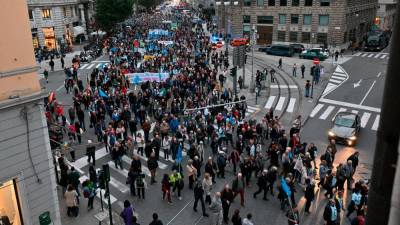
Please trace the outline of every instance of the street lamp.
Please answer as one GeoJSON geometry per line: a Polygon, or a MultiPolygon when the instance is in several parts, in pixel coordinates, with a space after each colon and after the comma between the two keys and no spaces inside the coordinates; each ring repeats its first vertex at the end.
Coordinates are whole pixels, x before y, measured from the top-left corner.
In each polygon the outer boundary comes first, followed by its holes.
{"type": "Polygon", "coordinates": [[[252,52],[251,73],[250,93],[254,93],[255,91],[254,74],[254,48],[256,37],[257,31],[255,26],[254,23],[251,30],[252,32],[251,48],[252,52]]]}

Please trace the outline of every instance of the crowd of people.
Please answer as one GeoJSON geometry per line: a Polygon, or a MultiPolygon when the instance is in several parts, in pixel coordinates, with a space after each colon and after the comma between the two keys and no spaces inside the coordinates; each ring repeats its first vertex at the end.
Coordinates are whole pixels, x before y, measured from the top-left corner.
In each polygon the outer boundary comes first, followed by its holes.
{"type": "MultiPolygon", "coordinates": [[[[79,195],[88,198],[88,209],[93,208],[93,200],[96,194],[98,179],[95,169],[95,141],[89,140],[86,148],[90,167],[88,180],[80,184],[79,173],[65,162],[66,156],[75,162],[74,144],[82,144],[82,136],[87,132],[95,133],[98,143],[103,144],[115,163],[116,168],[123,169],[122,158],[125,154],[132,158],[127,179],[131,195],[145,199],[146,181],[139,155],[147,158],[147,166],[150,172],[150,185],[161,182],[161,192],[164,200],[173,205],[172,193],[176,194],[178,201],[182,199],[182,191],[186,183],[188,188],[193,190],[194,200],[193,210],[197,213],[197,206],[200,201],[203,216],[208,217],[212,225],[227,223],[253,225],[251,212],[242,220],[239,208],[230,217],[230,209],[233,201],[239,194],[241,206],[245,206],[245,193],[252,184],[257,185],[258,190],[252,194],[255,199],[262,191],[264,200],[277,196],[281,203],[279,207],[287,214],[289,224],[299,224],[300,220],[295,193],[299,187],[304,189],[305,212],[309,213],[317,189],[322,186],[326,191],[327,204],[323,216],[328,225],[339,224],[341,212],[346,209],[348,219],[355,211],[358,225],[362,224],[368,193],[368,184],[361,180],[353,184],[353,177],[358,164],[358,153],[353,154],[345,163],[334,166],[337,149],[334,141],[330,142],[317,167],[318,155],[317,145],[303,141],[300,135],[301,117],[297,117],[290,129],[285,128],[271,108],[260,121],[245,119],[246,102],[244,97],[235,96],[225,83],[224,71],[229,67],[227,52],[212,48],[210,40],[211,23],[207,23],[208,30],[202,24],[194,23],[189,15],[161,12],[152,14],[144,13],[126,22],[126,26],[115,36],[104,39],[104,50],[108,55],[110,63],[103,67],[95,68],[86,78],[79,74],[79,62],[74,62],[73,66],[65,69],[66,78],[65,83],[66,92],[71,94],[73,102],[65,114],[61,104],[54,98],[48,102],[46,115],[49,124],[55,124],[64,128],[68,136],[64,147],[69,150],[58,159],[61,172],[60,185],[64,187],[69,216],[78,216],[79,195]],[[129,74],[146,72],[168,73],[168,77],[161,81],[150,81],[136,82],[129,74]],[[173,159],[172,172],[159,175],[158,170],[161,151],[165,159],[173,159]],[[343,196],[346,181],[348,190],[352,191],[350,204],[344,203],[343,196]],[[228,170],[236,176],[232,181],[226,180],[227,164],[232,166],[228,170]],[[169,32],[149,35],[150,29],[161,29],[169,32]],[[225,184],[223,190],[217,190],[213,187],[217,181],[225,184]],[[180,25],[173,30],[170,24],[159,21],[175,21],[180,25]],[[187,153],[188,161],[182,159],[183,151],[187,153]],[[90,114],[88,122],[85,115],[90,114]]],[[[137,219],[131,212],[135,210],[127,199],[121,216],[127,225],[136,224],[137,219]]],[[[152,224],[162,224],[155,213],[152,224]]]]}

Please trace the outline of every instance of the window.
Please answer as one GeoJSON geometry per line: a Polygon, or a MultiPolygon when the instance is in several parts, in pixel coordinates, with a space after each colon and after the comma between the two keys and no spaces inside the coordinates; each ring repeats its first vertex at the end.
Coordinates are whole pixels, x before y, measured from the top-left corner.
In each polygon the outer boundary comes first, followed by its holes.
{"type": "Polygon", "coordinates": [[[313,4],[313,0],[305,0],[304,5],[305,6],[312,6],[313,4]]]}
{"type": "Polygon", "coordinates": [[[251,4],[252,0],[244,0],[244,6],[251,6],[251,4]]]}
{"type": "Polygon", "coordinates": [[[312,15],[310,14],[306,14],[304,15],[303,16],[303,25],[311,25],[312,21],[312,15]]]}
{"type": "Polygon", "coordinates": [[[251,26],[249,25],[243,25],[243,36],[248,35],[246,36],[250,37],[251,30],[251,26]]]}
{"type": "Polygon", "coordinates": [[[289,35],[289,41],[292,42],[297,42],[297,38],[298,34],[297,32],[290,32],[289,35]]]}
{"type": "Polygon", "coordinates": [[[65,19],[67,16],[67,11],[66,7],[63,7],[63,13],[65,19]]]}
{"type": "Polygon", "coordinates": [[[42,18],[45,19],[51,19],[51,10],[49,9],[42,9],[42,18]]]}
{"type": "Polygon", "coordinates": [[[286,14],[279,14],[279,24],[286,24],[286,14]]]}
{"type": "Polygon", "coordinates": [[[298,24],[299,20],[299,15],[297,14],[291,14],[291,24],[298,24]]]}
{"type": "Polygon", "coordinates": [[[257,23],[260,24],[273,24],[273,16],[258,16],[257,19],[257,23]]]}
{"type": "Polygon", "coordinates": [[[249,15],[243,15],[243,23],[251,23],[251,16],[249,15]]]}
{"type": "Polygon", "coordinates": [[[318,33],[317,36],[317,43],[320,44],[327,44],[327,33],[318,33]]]}
{"type": "Polygon", "coordinates": [[[275,0],[268,0],[268,5],[271,6],[275,6],[275,0]]]}
{"type": "Polygon", "coordinates": [[[280,6],[287,6],[287,0],[280,0],[280,6]]]}
{"type": "Polygon", "coordinates": [[[320,0],[320,6],[330,6],[330,0],[320,0]]]}
{"type": "Polygon", "coordinates": [[[310,32],[302,32],[302,43],[310,43],[311,37],[310,32]]]}
{"type": "Polygon", "coordinates": [[[279,40],[277,41],[281,41],[284,42],[285,40],[286,32],[284,31],[278,31],[277,35],[278,35],[277,39],[279,40]]]}
{"type": "Polygon", "coordinates": [[[19,193],[19,186],[16,179],[15,179],[0,183],[0,210],[1,208],[0,224],[7,224],[20,225],[24,223],[21,213],[21,205],[19,193]]]}
{"type": "Polygon", "coordinates": [[[300,4],[300,0],[292,0],[292,6],[299,6],[300,4]]]}
{"type": "Polygon", "coordinates": [[[257,0],[257,6],[260,6],[258,7],[264,6],[264,0],[257,0]]]}
{"type": "Polygon", "coordinates": [[[319,25],[322,26],[328,26],[329,22],[329,15],[319,15],[319,25]]]}
{"type": "Polygon", "coordinates": [[[28,11],[29,17],[30,20],[34,20],[33,12],[34,11],[29,9],[28,11]]]}

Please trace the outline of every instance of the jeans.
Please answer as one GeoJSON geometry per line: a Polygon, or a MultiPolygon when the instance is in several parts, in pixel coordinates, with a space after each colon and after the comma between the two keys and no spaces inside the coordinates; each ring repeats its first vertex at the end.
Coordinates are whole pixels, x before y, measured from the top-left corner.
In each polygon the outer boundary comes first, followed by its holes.
{"type": "Polygon", "coordinates": [[[118,170],[118,166],[119,164],[121,171],[123,169],[122,162],[122,158],[123,157],[119,156],[117,157],[115,158],[117,159],[114,159],[115,166],[118,170]]]}
{"type": "Polygon", "coordinates": [[[311,89],[307,88],[305,90],[305,97],[309,97],[310,95],[310,90],[311,89]]]}

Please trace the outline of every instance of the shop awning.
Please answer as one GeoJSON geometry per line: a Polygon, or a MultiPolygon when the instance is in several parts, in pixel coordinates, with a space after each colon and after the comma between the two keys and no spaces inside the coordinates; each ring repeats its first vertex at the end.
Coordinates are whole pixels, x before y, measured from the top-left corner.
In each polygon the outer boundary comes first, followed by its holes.
{"type": "Polygon", "coordinates": [[[81,34],[84,34],[85,32],[85,31],[84,27],[80,26],[77,26],[73,27],[73,36],[76,37],[81,34]]]}

